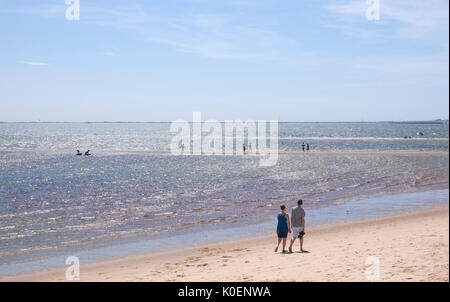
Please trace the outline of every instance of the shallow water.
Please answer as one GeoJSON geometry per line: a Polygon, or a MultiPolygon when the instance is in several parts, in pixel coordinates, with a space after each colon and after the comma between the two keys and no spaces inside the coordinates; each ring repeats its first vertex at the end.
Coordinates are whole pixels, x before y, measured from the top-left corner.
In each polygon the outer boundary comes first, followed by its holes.
{"type": "Polygon", "coordinates": [[[263,168],[258,166],[259,158],[251,156],[178,156],[163,154],[118,152],[123,151],[168,150],[171,137],[168,123],[111,124],[107,123],[61,123],[47,124],[7,123],[0,125],[0,185],[0,264],[12,264],[59,255],[70,251],[79,251],[114,245],[118,242],[137,242],[188,233],[204,234],[206,230],[237,228],[264,223],[278,211],[278,205],[284,203],[291,207],[300,196],[306,201],[308,210],[317,210],[371,197],[395,193],[448,189],[449,155],[435,152],[448,152],[448,125],[424,125],[377,123],[288,123],[279,125],[279,150],[299,151],[302,141],[310,143],[313,151],[349,152],[344,154],[280,154],[276,166],[263,168]],[[94,155],[90,157],[75,157],[75,149],[90,150],[94,155]],[[369,154],[351,153],[357,151],[373,151],[369,154]],[[402,139],[404,135],[411,135],[415,139],[402,139]],[[416,136],[418,131],[424,131],[424,137],[416,136]]]}
{"type": "MultiPolygon", "coordinates": [[[[78,249],[74,247],[61,249],[59,255],[21,262],[17,262],[6,264],[0,264],[0,276],[64,266],[67,258],[71,256],[77,256],[81,264],[113,259],[118,257],[160,251],[182,247],[191,247],[201,245],[207,242],[218,243],[232,240],[264,235],[273,232],[275,241],[275,232],[276,222],[275,215],[265,217],[266,222],[221,228],[213,227],[201,232],[186,231],[182,234],[162,236],[157,238],[128,241],[124,240],[119,241],[112,245],[90,249],[78,249]]],[[[434,206],[448,205],[449,195],[449,189],[409,193],[387,195],[334,205],[326,206],[322,208],[307,210],[307,218],[308,228],[319,226],[366,219],[387,217],[411,210],[417,211],[424,210],[434,206]]]]}

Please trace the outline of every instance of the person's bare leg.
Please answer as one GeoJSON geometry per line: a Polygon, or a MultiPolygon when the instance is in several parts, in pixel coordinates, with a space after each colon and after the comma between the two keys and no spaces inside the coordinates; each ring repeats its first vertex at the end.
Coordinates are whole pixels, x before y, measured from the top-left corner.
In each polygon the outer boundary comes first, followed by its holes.
{"type": "Polygon", "coordinates": [[[281,242],[281,238],[278,238],[278,243],[274,251],[275,252],[279,251],[278,250],[278,248],[281,242]]]}
{"type": "Polygon", "coordinates": [[[303,248],[303,238],[300,238],[300,251],[303,252],[304,251],[303,248]]]}
{"type": "Polygon", "coordinates": [[[283,249],[281,250],[285,251],[286,244],[287,238],[283,238],[283,249]]]}
{"type": "Polygon", "coordinates": [[[294,243],[296,238],[294,236],[291,240],[289,248],[289,252],[292,253],[292,247],[294,243]]]}

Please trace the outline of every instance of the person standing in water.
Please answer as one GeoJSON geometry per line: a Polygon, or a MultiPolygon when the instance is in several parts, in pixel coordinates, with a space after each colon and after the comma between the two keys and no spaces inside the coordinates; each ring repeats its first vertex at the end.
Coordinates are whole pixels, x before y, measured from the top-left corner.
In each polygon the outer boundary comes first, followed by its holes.
{"type": "Polygon", "coordinates": [[[286,212],[286,208],[285,205],[280,205],[281,212],[277,215],[277,231],[278,243],[274,251],[277,252],[279,247],[280,243],[283,242],[282,248],[282,252],[284,253],[288,252],[285,250],[286,245],[287,235],[291,232],[289,216],[286,212]]]}
{"type": "Polygon", "coordinates": [[[310,147],[309,142],[306,146],[306,151],[310,151],[310,147]]]}
{"type": "Polygon", "coordinates": [[[305,144],[303,141],[302,146],[302,151],[305,152],[305,144]]]}
{"type": "Polygon", "coordinates": [[[246,147],[244,143],[243,145],[243,152],[245,155],[246,151],[246,147]]]}

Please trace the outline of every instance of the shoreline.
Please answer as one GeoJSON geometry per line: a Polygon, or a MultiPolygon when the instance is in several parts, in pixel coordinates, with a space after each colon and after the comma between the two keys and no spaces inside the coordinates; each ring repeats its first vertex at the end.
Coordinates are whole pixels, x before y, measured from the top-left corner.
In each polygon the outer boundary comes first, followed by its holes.
{"type": "MultiPolygon", "coordinates": [[[[236,226],[220,227],[213,227],[172,234],[168,234],[157,237],[150,237],[130,240],[119,239],[106,245],[77,247],[26,261],[16,261],[0,263],[0,278],[10,276],[36,272],[64,266],[67,256],[76,255],[83,264],[96,263],[126,257],[175,250],[181,247],[191,247],[208,245],[220,242],[231,242],[272,233],[275,221],[270,214],[260,223],[236,226]]],[[[335,225],[397,215],[417,211],[421,211],[448,204],[449,193],[448,188],[444,189],[429,189],[425,191],[394,193],[386,193],[378,196],[374,196],[323,207],[316,208],[304,207],[308,214],[308,228],[335,225]]]]}
{"type": "MultiPolygon", "coordinates": [[[[365,262],[367,257],[374,256],[380,260],[380,281],[448,281],[449,266],[448,241],[449,226],[448,221],[449,210],[448,204],[426,209],[420,209],[393,216],[307,228],[305,239],[305,249],[311,252],[300,254],[295,252],[298,248],[298,242],[294,244],[294,254],[282,254],[273,252],[276,240],[275,235],[266,235],[218,243],[203,244],[197,247],[171,249],[164,252],[150,252],[107,260],[81,264],[81,272],[80,281],[365,281],[365,262]]],[[[11,281],[66,281],[65,274],[66,267],[60,267],[1,277],[0,282],[11,281]]]]}

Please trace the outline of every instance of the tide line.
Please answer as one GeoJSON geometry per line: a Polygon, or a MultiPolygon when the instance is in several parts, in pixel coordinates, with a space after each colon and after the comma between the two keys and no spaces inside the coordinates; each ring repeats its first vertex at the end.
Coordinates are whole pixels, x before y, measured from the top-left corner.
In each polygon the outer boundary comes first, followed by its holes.
{"type": "Polygon", "coordinates": [[[266,155],[270,153],[274,154],[275,153],[289,155],[316,155],[320,154],[335,155],[449,155],[449,151],[309,151],[305,152],[299,151],[282,151],[274,152],[268,151],[265,153],[261,153],[257,152],[251,153],[246,152],[245,154],[241,153],[231,152],[222,152],[214,154],[204,152],[200,153],[196,152],[197,153],[189,152],[173,153],[167,150],[115,150],[111,152],[120,153],[137,153],[160,154],[187,155],[223,155],[256,156],[262,156],[266,155]]]}

